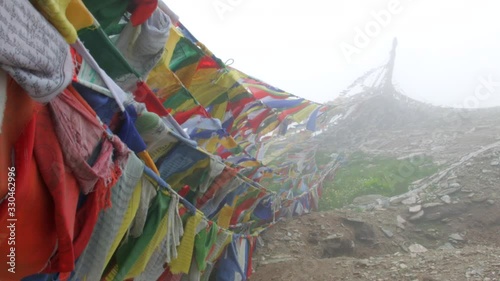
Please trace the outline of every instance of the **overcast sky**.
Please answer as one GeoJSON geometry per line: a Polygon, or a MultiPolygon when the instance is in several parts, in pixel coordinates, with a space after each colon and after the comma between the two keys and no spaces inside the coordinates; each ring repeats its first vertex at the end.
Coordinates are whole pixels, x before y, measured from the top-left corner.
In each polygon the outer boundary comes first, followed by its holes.
{"type": "Polygon", "coordinates": [[[437,105],[443,105],[472,107],[500,105],[500,18],[498,14],[500,3],[496,0],[330,0],[164,0],[171,9],[180,16],[180,20],[193,34],[222,60],[234,59],[233,67],[291,93],[319,102],[331,101],[354,80],[368,70],[386,61],[392,45],[392,39],[397,35],[398,45],[394,81],[408,96],[437,105]]]}

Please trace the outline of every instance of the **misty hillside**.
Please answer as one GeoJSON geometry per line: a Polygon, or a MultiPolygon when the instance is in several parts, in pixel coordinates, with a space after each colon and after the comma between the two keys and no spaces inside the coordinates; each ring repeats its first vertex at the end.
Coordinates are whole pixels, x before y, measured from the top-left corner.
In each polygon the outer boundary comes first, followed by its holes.
{"type": "Polygon", "coordinates": [[[320,137],[325,145],[325,150],[344,151],[355,151],[360,149],[365,151],[387,153],[402,156],[408,153],[426,152],[430,153],[437,152],[462,154],[457,150],[467,150],[463,145],[479,146],[493,142],[500,137],[500,108],[460,109],[439,107],[414,100],[394,90],[383,91],[379,89],[352,96],[342,100],[337,112],[341,117],[320,137]],[[454,146],[459,143],[460,149],[454,146]]]}
{"type": "Polygon", "coordinates": [[[500,193],[498,187],[500,172],[500,108],[466,110],[439,107],[413,100],[394,90],[384,90],[380,88],[335,100],[336,116],[325,131],[315,137],[320,144],[318,156],[323,159],[325,155],[343,155],[334,176],[324,182],[319,212],[281,222],[263,236],[263,247],[258,251],[254,261],[257,269],[253,281],[319,280],[407,280],[412,281],[465,280],[500,280],[499,266],[500,226],[500,193]]]}
{"type": "MultiPolygon", "coordinates": [[[[500,280],[498,268],[500,239],[500,193],[498,187],[500,172],[500,108],[462,109],[438,107],[409,98],[393,87],[392,77],[395,55],[395,44],[388,63],[368,71],[360,77],[330,104],[335,110],[324,119],[332,121],[312,140],[320,144],[315,154],[316,163],[322,164],[331,158],[337,161],[335,172],[322,183],[322,193],[319,203],[319,212],[282,222],[263,236],[264,247],[258,251],[254,260],[257,268],[254,280],[286,281],[291,280],[407,280],[411,281],[466,280],[500,280]]],[[[304,147],[312,142],[303,142],[304,147]]]]}

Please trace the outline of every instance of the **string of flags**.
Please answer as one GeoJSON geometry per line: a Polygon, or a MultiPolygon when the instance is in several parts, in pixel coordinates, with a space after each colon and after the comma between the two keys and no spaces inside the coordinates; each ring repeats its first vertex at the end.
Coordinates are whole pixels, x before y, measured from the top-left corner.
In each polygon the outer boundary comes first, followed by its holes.
{"type": "Polygon", "coordinates": [[[319,170],[315,161],[315,145],[292,153],[294,146],[279,140],[284,134],[302,143],[309,141],[313,132],[326,126],[332,115],[332,106],[322,105],[283,91],[225,64],[195,38],[164,3],[153,0],[35,0],[0,2],[0,35],[3,39],[3,47],[0,51],[0,150],[2,171],[16,171],[0,177],[10,185],[0,188],[0,221],[12,228],[0,227],[0,263],[8,265],[8,270],[0,272],[0,280],[165,280],[247,280],[252,272],[252,255],[256,247],[258,235],[284,217],[304,214],[318,208],[323,182],[339,165],[334,159],[319,170]],[[273,191],[264,184],[271,182],[278,183],[282,188],[273,191]],[[272,164],[273,160],[285,155],[287,160],[280,165],[272,164]]]}

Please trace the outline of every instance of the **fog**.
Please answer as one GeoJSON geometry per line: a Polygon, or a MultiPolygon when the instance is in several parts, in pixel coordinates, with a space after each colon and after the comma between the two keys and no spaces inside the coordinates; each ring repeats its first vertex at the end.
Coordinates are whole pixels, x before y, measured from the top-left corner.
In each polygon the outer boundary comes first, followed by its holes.
{"type": "Polygon", "coordinates": [[[460,107],[500,106],[500,18],[497,14],[499,4],[493,0],[468,1],[392,0],[343,0],[334,2],[321,0],[300,1],[296,0],[283,1],[247,0],[170,0],[165,2],[180,16],[181,22],[203,43],[224,61],[234,59],[232,66],[293,94],[320,102],[332,100],[354,80],[368,70],[385,62],[392,46],[393,37],[398,38],[394,83],[410,97],[436,105],[460,107]]]}

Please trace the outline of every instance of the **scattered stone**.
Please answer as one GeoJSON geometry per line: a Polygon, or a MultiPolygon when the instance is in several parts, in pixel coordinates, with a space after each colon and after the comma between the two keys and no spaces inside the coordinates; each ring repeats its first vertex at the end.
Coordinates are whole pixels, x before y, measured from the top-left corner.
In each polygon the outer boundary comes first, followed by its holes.
{"type": "Polygon", "coordinates": [[[397,223],[403,224],[407,222],[404,218],[399,215],[397,217],[397,223]]]}
{"type": "Polygon", "coordinates": [[[344,256],[351,256],[354,251],[355,245],[354,241],[348,239],[336,238],[335,239],[327,240],[327,241],[323,243],[322,248],[323,249],[322,258],[330,258],[344,256]]]}
{"type": "Polygon", "coordinates": [[[424,209],[429,208],[440,206],[444,205],[443,204],[438,202],[433,202],[431,203],[425,203],[423,206],[424,209]]]}
{"type": "Polygon", "coordinates": [[[336,234],[332,234],[323,239],[323,241],[331,240],[334,239],[342,237],[343,235],[336,234]]]}
{"type": "Polygon", "coordinates": [[[407,205],[413,205],[417,203],[417,198],[416,196],[412,196],[402,201],[402,204],[407,205]]]}
{"type": "Polygon", "coordinates": [[[451,199],[449,195],[445,195],[440,198],[444,203],[449,204],[451,203],[451,199]]]}
{"type": "Polygon", "coordinates": [[[391,238],[394,236],[393,232],[387,229],[380,227],[382,232],[383,232],[386,237],[391,238]]]}
{"type": "Polygon", "coordinates": [[[492,166],[499,166],[500,164],[500,162],[498,161],[493,161],[489,164],[492,166]]]}
{"type": "Polygon", "coordinates": [[[361,223],[363,224],[365,223],[362,219],[358,218],[345,218],[343,219],[349,222],[357,223],[361,223]]]}
{"type": "Polygon", "coordinates": [[[461,190],[461,187],[459,186],[457,187],[453,187],[445,189],[440,191],[437,195],[440,196],[450,195],[455,193],[461,190]]]}
{"type": "Polygon", "coordinates": [[[258,246],[264,247],[265,245],[263,238],[261,236],[257,236],[257,241],[256,239],[258,246]]]}
{"type": "Polygon", "coordinates": [[[369,260],[365,259],[360,259],[362,260],[358,260],[356,263],[356,266],[361,267],[368,267],[370,264],[369,260]]]}
{"type": "Polygon", "coordinates": [[[264,260],[259,263],[263,265],[279,263],[284,262],[296,260],[294,257],[286,255],[279,255],[277,256],[271,257],[267,260],[264,260]]]}
{"type": "Polygon", "coordinates": [[[408,267],[406,264],[402,263],[398,266],[402,269],[407,269],[408,267]]]}
{"type": "Polygon", "coordinates": [[[488,197],[483,197],[485,196],[481,197],[472,198],[471,201],[475,203],[480,203],[484,202],[488,200],[488,197]]]}
{"type": "Polygon", "coordinates": [[[292,235],[292,233],[288,232],[287,231],[287,236],[291,237],[292,235]]]}
{"type": "Polygon", "coordinates": [[[425,247],[419,244],[413,244],[408,247],[410,248],[408,248],[411,253],[424,253],[428,251],[425,247]]]}
{"type": "Polygon", "coordinates": [[[458,183],[452,183],[448,185],[450,186],[448,187],[453,188],[459,188],[462,186],[458,183]]]}
{"type": "Polygon", "coordinates": [[[409,218],[410,221],[414,221],[419,219],[423,217],[424,213],[424,212],[422,209],[421,211],[414,215],[409,218]]]}
{"type": "Polygon", "coordinates": [[[495,201],[491,199],[486,201],[489,205],[494,205],[495,203],[495,201]]]}
{"type": "Polygon", "coordinates": [[[422,209],[422,205],[417,205],[409,207],[409,212],[412,213],[417,213],[421,211],[422,209]]]}
{"type": "Polygon", "coordinates": [[[443,250],[452,250],[456,248],[451,244],[452,243],[447,242],[446,243],[438,248],[438,249],[443,250]]]}
{"type": "Polygon", "coordinates": [[[368,205],[372,204],[377,205],[384,205],[386,201],[387,203],[389,200],[389,198],[381,195],[374,194],[372,195],[366,195],[357,197],[353,199],[353,204],[358,205],[368,205]]]}
{"type": "Polygon", "coordinates": [[[425,232],[425,236],[427,239],[434,240],[439,240],[440,236],[439,237],[438,233],[434,232],[427,232],[426,234],[425,232]]]}
{"type": "Polygon", "coordinates": [[[460,242],[465,240],[461,235],[457,233],[452,233],[454,234],[449,235],[449,237],[451,240],[458,241],[460,242]]]}

